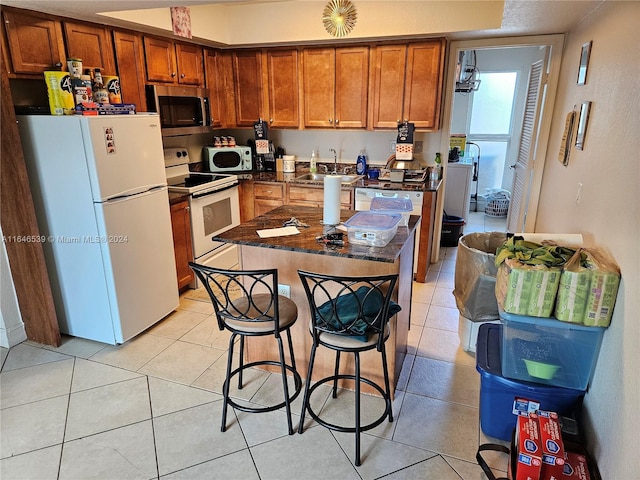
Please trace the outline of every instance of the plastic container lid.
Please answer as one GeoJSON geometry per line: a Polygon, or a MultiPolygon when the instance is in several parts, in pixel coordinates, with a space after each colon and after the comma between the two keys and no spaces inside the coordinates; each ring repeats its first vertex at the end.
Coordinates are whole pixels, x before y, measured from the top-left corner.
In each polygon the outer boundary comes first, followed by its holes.
{"type": "Polygon", "coordinates": [[[402,215],[398,214],[380,213],[368,211],[359,211],[343,224],[348,228],[365,228],[371,230],[387,230],[396,227],[402,218],[402,215]]]}
{"type": "Polygon", "coordinates": [[[370,210],[383,213],[411,213],[413,209],[412,201],[407,198],[400,198],[377,196],[372,199],[370,207],[370,210]]]}

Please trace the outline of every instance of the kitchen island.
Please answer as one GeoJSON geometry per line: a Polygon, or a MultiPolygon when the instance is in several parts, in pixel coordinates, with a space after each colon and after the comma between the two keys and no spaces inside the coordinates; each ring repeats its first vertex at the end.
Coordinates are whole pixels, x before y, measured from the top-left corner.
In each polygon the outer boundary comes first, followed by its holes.
{"type": "MultiPolygon", "coordinates": [[[[387,341],[387,352],[392,393],[398,380],[406,352],[407,338],[410,323],[413,270],[414,242],[419,216],[409,216],[408,226],[399,226],[395,236],[386,247],[371,247],[348,243],[346,233],[344,247],[329,246],[315,239],[334,228],[322,224],[323,209],[314,207],[282,206],[217,236],[212,240],[237,244],[240,248],[240,269],[257,269],[278,268],[279,284],[290,286],[290,297],[298,306],[298,320],[291,330],[298,371],[305,378],[312,341],[309,329],[310,313],[305,293],[297,273],[298,269],[319,273],[348,276],[371,276],[396,273],[400,276],[393,298],[403,309],[390,320],[390,337],[387,341]],[[261,238],[256,231],[267,229],[279,228],[293,217],[309,226],[298,228],[300,233],[295,235],[261,238]]],[[[277,360],[277,351],[274,347],[273,338],[247,338],[245,357],[247,362],[267,358],[277,360]]],[[[380,355],[373,350],[361,355],[362,375],[382,385],[383,379],[380,355]]],[[[335,354],[328,349],[317,349],[314,381],[333,374],[335,354]]],[[[353,371],[353,357],[345,355],[341,363],[341,371],[353,371]]],[[[357,212],[344,209],[341,213],[341,221],[346,221],[357,212]]],[[[374,393],[373,389],[363,387],[363,391],[374,393]]]]}

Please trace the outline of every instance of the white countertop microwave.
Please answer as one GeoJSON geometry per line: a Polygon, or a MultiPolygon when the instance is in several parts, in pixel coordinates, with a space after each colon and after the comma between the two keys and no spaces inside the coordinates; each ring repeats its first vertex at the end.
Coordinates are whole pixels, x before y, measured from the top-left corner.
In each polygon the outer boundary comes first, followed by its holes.
{"type": "Polygon", "coordinates": [[[208,165],[210,172],[231,172],[252,171],[252,152],[250,147],[246,146],[220,147],[215,147],[205,146],[203,149],[203,159],[208,165]]]}

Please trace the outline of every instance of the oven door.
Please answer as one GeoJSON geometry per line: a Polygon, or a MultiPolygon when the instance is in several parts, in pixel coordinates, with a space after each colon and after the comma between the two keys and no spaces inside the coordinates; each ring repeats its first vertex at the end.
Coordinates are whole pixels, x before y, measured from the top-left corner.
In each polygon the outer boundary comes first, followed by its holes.
{"type": "Polygon", "coordinates": [[[211,192],[198,192],[193,194],[190,199],[191,219],[192,225],[194,256],[197,261],[200,257],[225,244],[219,242],[213,242],[211,238],[240,224],[240,214],[238,186],[237,184],[211,192]]]}

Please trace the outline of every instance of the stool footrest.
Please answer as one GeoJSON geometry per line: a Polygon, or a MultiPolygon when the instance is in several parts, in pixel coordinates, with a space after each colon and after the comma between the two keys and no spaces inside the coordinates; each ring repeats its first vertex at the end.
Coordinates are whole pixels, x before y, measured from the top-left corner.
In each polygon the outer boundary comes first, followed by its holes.
{"type": "MultiPolygon", "coordinates": [[[[334,424],[321,419],[312,409],[310,399],[313,391],[321,385],[341,379],[357,380],[356,375],[343,374],[323,378],[316,382],[309,388],[308,397],[309,398],[306,409],[314,420],[321,425],[331,430],[347,433],[356,433],[356,427],[346,427],[334,424]]],[[[391,402],[386,393],[379,385],[364,377],[360,377],[360,381],[369,385],[377,390],[385,401],[385,410],[376,420],[368,424],[360,426],[360,431],[366,431],[374,428],[381,424],[388,415],[391,410],[391,402]]]]}
{"type": "MultiPolygon", "coordinates": [[[[248,407],[248,406],[236,403],[230,396],[227,400],[227,404],[238,410],[251,413],[260,413],[274,411],[279,409],[285,406],[287,402],[286,400],[276,405],[263,407],[248,407]]],[[[257,366],[271,365],[280,367],[280,362],[269,360],[258,361],[243,365],[243,366],[235,369],[230,373],[229,378],[223,383],[223,390],[224,392],[227,382],[231,382],[231,381],[234,376],[247,369],[257,366]]],[[[302,382],[301,377],[297,371],[290,365],[285,365],[286,370],[293,374],[294,384],[295,387],[294,392],[290,393],[288,401],[290,403],[294,401],[300,393],[302,389],[302,382]]]]}

